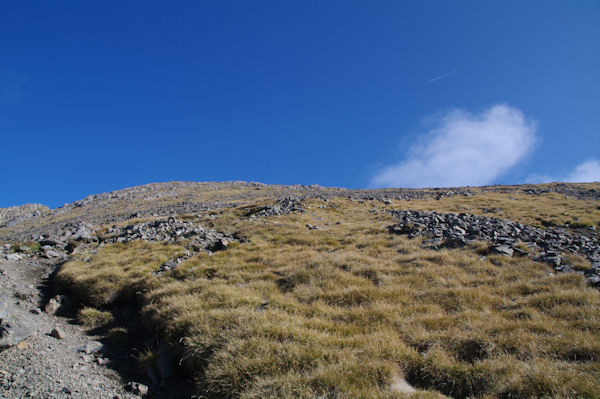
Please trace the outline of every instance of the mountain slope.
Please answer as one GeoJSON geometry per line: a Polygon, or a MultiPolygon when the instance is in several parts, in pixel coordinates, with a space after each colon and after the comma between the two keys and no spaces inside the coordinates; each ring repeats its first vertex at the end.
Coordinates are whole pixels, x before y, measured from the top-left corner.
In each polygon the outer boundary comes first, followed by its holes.
{"type": "MultiPolygon", "coordinates": [[[[118,314],[120,308],[134,306],[145,326],[162,337],[159,343],[139,357],[155,396],[169,378],[164,362],[194,377],[199,394],[209,397],[261,398],[268,397],[481,397],[599,397],[596,381],[600,368],[600,301],[597,271],[599,265],[600,184],[564,184],[416,190],[352,190],[299,186],[269,186],[256,183],[231,182],[227,183],[160,183],[93,196],[0,230],[0,238],[30,244],[29,256],[69,256],[55,278],[59,289],[86,306],[118,314]]],[[[106,326],[107,346],[115,329],[128,330],[116,321],[106,326]]]]}

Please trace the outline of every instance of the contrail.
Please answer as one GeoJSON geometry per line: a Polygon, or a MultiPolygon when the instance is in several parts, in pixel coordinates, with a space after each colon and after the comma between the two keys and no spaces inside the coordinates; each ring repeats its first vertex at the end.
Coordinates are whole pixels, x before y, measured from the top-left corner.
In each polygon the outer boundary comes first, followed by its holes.
{"type": "Polygon", "coordinates": [[[428,83],[432,83],[436,81],[444,78],[455,73],[460,71],[464,69],[464,67],[463,67],[456,69],[443,74],[439,76],[435,77],[428,81],[428,83]]]}

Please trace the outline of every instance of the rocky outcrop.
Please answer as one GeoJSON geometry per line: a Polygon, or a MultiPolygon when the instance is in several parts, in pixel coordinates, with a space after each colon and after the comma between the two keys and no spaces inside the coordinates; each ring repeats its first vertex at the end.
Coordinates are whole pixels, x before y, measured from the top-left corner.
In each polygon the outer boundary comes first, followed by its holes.
{"type": "MultiPolygon", "coordinates": [[[[36,241],[41,245],[43,250],[52,250],[52,247],[63,249],[70,242],[88,242],[98,242],[98,238],[95,231],[96,227],[89,223],[84,222],[72,223],[68,222],[60,229],[39,236],[32,235],[28,237],[31,240],[36,241]]],[[[55,254],[49,253],[47,257],[56,257],[55,254]]]]}
{"type": "Polygon", "coordinates": [[[50,209],[46,206],[39,204],[27,204],[23,205],[6,208],[0,208],[0,227],[7,226],[12,226],[32,218],[44,215],[50,212],[50,209]]]}
{"type": "MultiPolygon", "coordinates": [[[[85,223],[72,224],[59,234],[53,235],[36,237],[35,241],[40,245],[35,252],[28,246],[21,246],[19,253],[13,252],[10,243],[0,247],[0,256],[4,255],[7,260],[18,261],[29,257],[42,258],[58,261],[67,259],[71,251],[81,243],[104,244],[121,243],[142,240],[150,242],[167,242],[175,244],[184,245],[187,249],[183,255],[165,262],[155,274],[159,276],[176,268],[180,263],[202,251],[208,251],[212,252],[224,250],[234,241],[244,241],[244,239],[234,235],[228,235],[213,229],[206,229],[194,223],[169,217],[164,219],[158,219],[146,222],[132,223],[124,226],[114,225],[99,234],[98,227],[85,223]]],[[[53,299],[48,303],[46,313],[53,314],[60,305],[59,297],[53,299]]],[[[285,209],[294,209],[292,204],[285,209]]]]}
{"type": "Polygon", "coordinates": [[[213,229],[205,229],[193,223],[175,219],[176,218],[168,218],[166,219],[159,219],[148,222],[130,224],[124,227],[114,226],[108,229],[106,233],[100,237],[100,241],[104,243],[116,243],[127,242],[137,240],[143,240],[151,242],[156,242],[160,241],[183,244],[187,247],[187,252],[183,255],[165,262],[155,274],[160,277],[163,273],[176,269],[179,264],[193,256],[200,251],[218,251],[226,249],[229,243],[240,240],[237,237],[219,232],[213,229]]]}
{"type": "Polygon", "coordinates": [[[143,240],[151,242],[163,241],[170,242],[179,242],[186,240],[191,247],[195,246],[201,249],[211,250],[220,248],[227,245],[222,243],[237,240],[232,236],[226,235],[213,229],[205,229],[193,223],[180,220],[171,217],[166,219],[159,219],[147,222],[129,224],[123,227],[115,226],[108,229],[105,234],[101,236],[100,241],[106,243],[114,243],[127,242],[137,240],[143,240]]]}
{"type": "Polygon", "coordinates": [[[262,206],[262,207],[252,209],[247,215],[251,217],[262,217],[278,215],[283,215],[295,212],[305,212],[301,204],[302,199],[295,197],[286,197],[276,201],[274,204],[262,206]]]}
{"type": "Polygon", "coordinates": [[[570,184],[562,183],[558,183],[541,188],[529,187],[523,189],[523,193],[531,195],[539,195],[551,192],[563,194],[569,197],[578,199],[583,200],[600,200],[600,191],[593,189],[586,189],[576,186],[570,184]]]}
{"type": "Polygon", "coordinates": [[[11,313],[8,306],[8,299],[5,295],[0,295],[0,351],[16,345],[33,334],[34,331],[32,326],[20,320],[11,313]]]}
{"type": "Polygon", "coordinates": [[[434,212],[424,212],[404,210],[391,211],[401,222],[388,227],[392,233],[407,235],[412,238],[417,237],[426,237],[421,246],[432,249],[461,247],[476,241],[485,241],[490,243],[490,252],[510,256],[517,255],[530,256],[536,260],[550,264],[559,272],[575,272],[572,268],[564,263],[561,257],[561,253],[571,253],[583,256],[591,262],[592,266],[590,270],[580,273],[585,275],[589,283],[596,286],[600,281],[597,271],[600,266],[600,244],[596,236],[570,231],[560,228],[541,229],[508,220],[465,214],[445,214],[434,212]]]}

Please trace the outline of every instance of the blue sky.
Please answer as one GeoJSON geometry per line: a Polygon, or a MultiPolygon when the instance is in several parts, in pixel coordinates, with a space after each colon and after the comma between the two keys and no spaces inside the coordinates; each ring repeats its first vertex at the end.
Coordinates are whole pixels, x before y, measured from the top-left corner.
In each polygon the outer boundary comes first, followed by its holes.
{"type": "Polygon", "coordinates": [[[2,185],[0,207],[35,201],[55,207],[91,194],[152,182],[178,180],[201,181],[241,180],[288,184],[315,184],[354,188],[388,186],[507,184],[554,180],[600,180],[600,3],[596,1],[321,1],[135,1],[35,2],[5,1],[0,4],[0,124],[2,185]]]}

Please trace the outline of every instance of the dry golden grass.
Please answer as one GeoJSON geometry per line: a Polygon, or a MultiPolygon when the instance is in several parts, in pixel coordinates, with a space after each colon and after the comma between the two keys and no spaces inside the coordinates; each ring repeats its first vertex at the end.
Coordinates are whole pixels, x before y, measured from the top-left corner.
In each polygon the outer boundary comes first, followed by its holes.
{"type": "MultiPolygon", "coordinates": [[[[504,398],[513,397],[600,398],[600,294],[587,286],[578,274],[550,275],[550,267],[524,258],[489,256],[483,261],[474,249],[431,251],[420,249],[419,241],[389,234],[385,227],[395,221],[386,212],[370,213],[371,204],[340,200],[325,202],[310,200],[305,203],[311,209],[304,213],[250,220],[244,217],[244,209],[224,211],[210,218],[215,225],[243,233],[250,242],[231,244],[226,251],[194,257],[160,278],[151,275],[168,257],[175,257],[182,247],[137,242],[104,246],[87,262],[76,260],[65,264],[58,277],[60,282],[94,306],[103,306],[138,294],[145,318],[171,343],[179,346],[184,365],[195,377],[203,395],[218,398],[391,398],[407,397],[504,398]],[[413,394],[393,392],[389,386],[402,377],[419,390],[413,394]],[[319,226],[320,230],[307,230],[306,223],[319,226]]],[[[529,220],[531,213],[525,205],[514,213],[518,220],[529,220]]],[[[435,204],[445,208],[442,199],[435,204]]]]}
{"type": "Polygon", "coordinates": [[[107,311],[103,311],[90,307],[85,307],[78,311],[78,316],[77,318],[80,323],[87,327],[92,328],[103,326],[109,323],[113,320],[113,316],[111,312],[107,311]]]}
{"type": "Polygon", "coordinates": [[[128,244],[117,244],[101,247],[91,261],[86,262],[86,253],[77,253],[74,260],[70,262],[57,273],[57,283],[59,288],[70,290],[82,301],[93,306],[102,306],[119,301],[130,301],[135,296],[137,289],[146,285],[151,273],[158,270],[165,261],[184,253],[184,248],[161,243],[149,243],[141,241],[128,244]]]}

